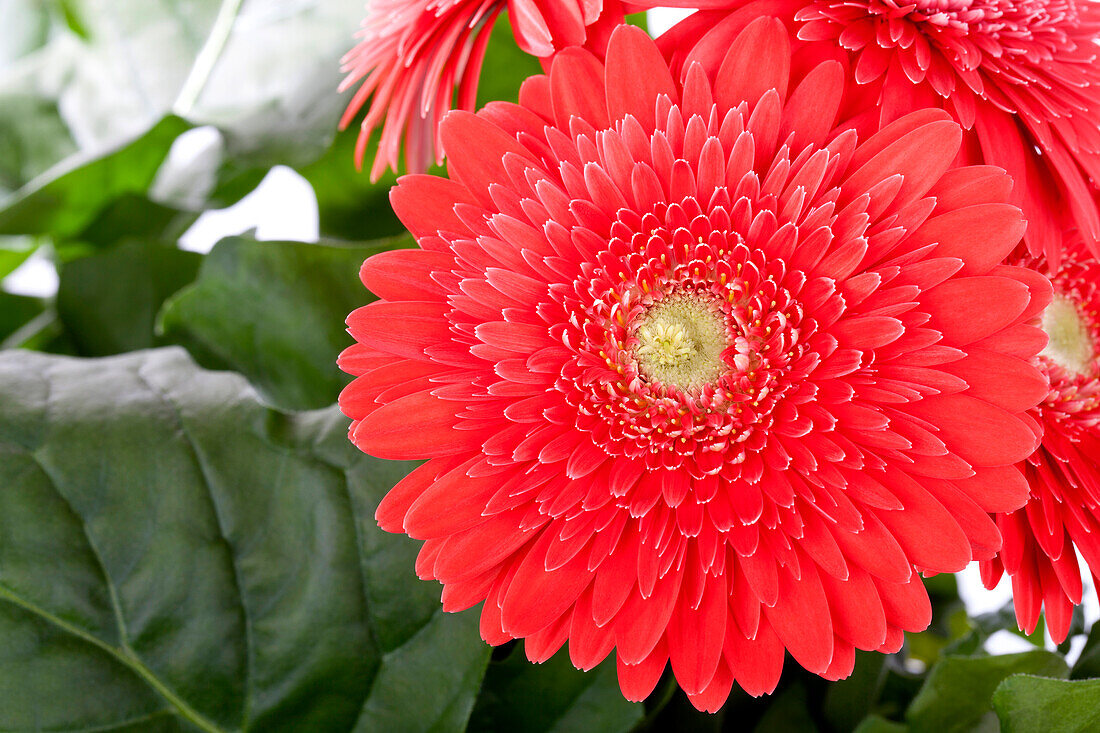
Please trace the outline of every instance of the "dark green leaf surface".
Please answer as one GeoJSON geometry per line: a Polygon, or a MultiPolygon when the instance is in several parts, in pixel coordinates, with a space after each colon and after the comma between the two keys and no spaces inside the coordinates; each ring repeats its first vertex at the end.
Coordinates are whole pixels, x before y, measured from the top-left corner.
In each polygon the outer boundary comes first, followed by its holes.
{"type": "Polygon", "coordinates": [[[362,245],[312,244],[289,242],[261,242],[240,237],[220,241],[206,258],[197,281],[168,301],[161,321],[166,335],[188,346],[206,364],[228,366],[246,375],[276,405],[290,409],[306,409],[332,404],[348,378],[335,367],[338,354],[353,342],[343,326],[348,314],[371,298],[358,279],[358,271],[365,257],[380,250],[411,245],[410,237],[362,245]]]}
{"type": "Polygon", "coordinates": [[[993,704],[1000,720],[1002,733],[1088,733],[1100,729],[1100,680],[1070,681],[1025,675],[1013,675],[1000,684],[993,697],[993,704]]]}
{"type": "Polygon", "coordinates": [[[38,298],[0,291],[0,345],[14,333],[44,311],[45,303],[38,298]]]}
{"type": "Polygon", "coordinates": [[[644,709],[641,704],[627,702],[619,691],[614,660],[606,661],[590,672],[584,673],[573,667],[565,649],[540,666],[529,663],[520,646],[516,647],[507,659],[491,664],[469,725],[470,733],[488,733],[498,731],[523,731],[527,733],[583,733],[590,731],[617,733],[628,731],[644,718],[644,709]]]}
{"type": "Polygon", "coordinates": [[[56,307],[62,322],[82,356],[102,356],[153,347],[157,342],[154,331],[157,314],[166,299],[196,277],[203,256],[160,244],[131,242],[106,252],[74,260],[61,265],[56,307]]]}
{"type": "Polygon", "coordinates": [[[1072,679],[1100,678],[1100,624],[1094,624],[1092,627],[1081,653],[1073,667],[1070,675],[1072,679]]]}
{"type": "Polygon", "coordinates": [[[461,730],[475,697],[489,649],[476,638],[476,614],[444,615],[438,611],[438,590],[373,602],[394,586],[410,587],[412,567],[387,560],[399,556],[409,559],[416,543],[380,532],[370,516],[379,499],[410,465],[379,462],[359,454],[346,440],[346,422],[335,410],[289,415],[266,409],[241,377],[201,371],[180,350],[170,349],[95,360],[70,359],[23,352],[0,353],[0,584],[0,730],[422,730],[461,730]]]}
{"type": "Polygon", "coordinates": [[[1009,675],[1024,673],[1058,677],[1068,676],[1068,668],[1062,656],[1046,651],[1037,650],[1016,654],[989,656],[947,656],[931,669],[925,683],[909,707],[906,717],[914,733],[947,733],[955,731],[996,730],[997,724],[990,700],[998,684],[1009,675]]]}

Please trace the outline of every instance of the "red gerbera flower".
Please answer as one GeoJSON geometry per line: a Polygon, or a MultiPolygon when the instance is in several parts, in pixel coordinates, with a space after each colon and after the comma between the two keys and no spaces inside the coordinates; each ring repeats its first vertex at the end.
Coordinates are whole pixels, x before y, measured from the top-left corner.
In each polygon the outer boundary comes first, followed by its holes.
{"type": "Polygon", "coordinates": [[[433,162],[442,163],[443,150],[438,131],[441,117],[452,108],[456,91],[458,109],[473,109],[476,98],[479,74],[494,22],[507,7],[519,48],[534,56],[549,57],[557,48],[589,42],[596,49],[602,48],[611,29],[624,19],[620,0],[370,0],[357,45],[344,57],[344,71],[349,72],[341,87],[341,92],[362,81],[340,122],[341,130],[351,122],[369,98],[372,102],[362,124],[356,150],[356,163],[360,166],[372,131],[384,121],[383,134],[370,174],[376,181],[388,167],[397,168],[403,142],[405,146],[406,168],[412,172],[422,172],[433,162]]]}
{"type": "Polygon", "coordinates": [[[1051,341],[1037,360],[1049,380],[1049,393],[1033,413],[1045,430],[1041,447],[1022,465],[1032,494],[1025,508],[997,516],[1005,544],[998,558],[982,564],[983,581],[992,589],[1006,569],[1011,577],[1017,618],[1021,628],[1032,633],[1044,606],[1050,636],[1058,643],[1066,639],[1074,605],[1081,603],[1082,582],[1075,549],[1081,552],[1095,579],[1100,566],[1100,266],[1075,237],[1057,271],[1052,272],[1043,259],[1025,258],[1022,262],[1053,281],[1054,300],[1043,313],[1042,324],[1051,341]]]}
{"type": "Polygon", "coordinates": [[[805,45],[801,52],[809,58],[840,58],[849,68],[853,83],[846,106],[868,110],[872,129],[920,108],[943,107],[969,131],[960,162],[993,164],[1006,169],[1017,182],[1012,200],[1022,207],[1029,222],[1027,241],[1032,252],[1057,257],[1064,226],[1080,228],[1093,252],[1100,254],[1100,216],[1095,185],[1100,179],[1100,68],[1097,39],[1100,34],[1100,6],[1079,0],[807,0],[727,0],[725,13],[698,13],[667,33],[661,47],[681,59],[719,53],[723,43],[754,18],[766,13],[781,18],[805,45]]]}
{"type": "Polygon", "coordinates": [[[376,513],[382,528],[426,540],[416,570],[443,583],[443,608],[457,611],[483,601],[482,635],[492,645],[523,637],[529,658],[544,661],[568,639],[572,662],[588,670],[616,648],[621,688],[630,700],[650,693],[667,661],[697,707],[716,710],[735,681],[756,696],[775,688],[787,649],[805,668],[834,680],[851,672],[856,648],[896,652],[906,631],[926,628],[931,609],[917,570],[954,571],[999,549],[1000,537],[988,513],[1021,507],[1028,490],[1016,465],[1039,443],[1025,413],[1045,394],[1038,369],[1026,363],[1044,346],[1043,333],[1026,323],[1050,301],[1048,283],[1000,263],[1023,233],[1020,211],[1004,202],[1012,182],[989,167],[952,168],[962,132],[941,110],[911,114],[865,140],[834,128],[845,80],[833,61],[792,75],[788,36],[778,21],[765,17],[734,39],[715,78],[693,65],[679,84],[649,36],[625,25],[613,32],[604,63],[580,48],[558,53],[548,74],[527,81],[518,105],[494,102],[478,113],[452,112],[442,123],[452,180],[420,175],[403,177],[391,200],[422,249],[381,254],[365,262],[362,280],[381,300],[356,311],[347,320],[357,343],[342,356],[342,367],[358,377],[340,397],[358,447],[382,458],[429,460],[390,491],[376,513]]]}

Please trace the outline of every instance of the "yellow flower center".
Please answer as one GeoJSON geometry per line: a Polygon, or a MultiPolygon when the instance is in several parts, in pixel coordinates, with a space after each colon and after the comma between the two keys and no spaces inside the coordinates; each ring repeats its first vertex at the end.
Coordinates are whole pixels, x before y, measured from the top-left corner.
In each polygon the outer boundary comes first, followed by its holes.
{"type": "Polygon", "coordinates": [[[1042,327],[1049,337],[1048,345],[1040,354],[1066,370],[1079,374],[1088,373],[1095,354],[1092,337],[1088,326],[1072,300],[1064,296],[1057,295],[1044,312],[1041,321],[1042,327]]]}
{"type": "Polygon", "coordinates": [[[722,313],[696,297],[680,297],[666,300],[651,307],[642,317],[634,334],[640,344],[634,349],[640,372],[652,381],[683,388],[699,387],[717,378],[723,370],[724,364],[721,356],[728,346],[725,319],[722,313]]]}

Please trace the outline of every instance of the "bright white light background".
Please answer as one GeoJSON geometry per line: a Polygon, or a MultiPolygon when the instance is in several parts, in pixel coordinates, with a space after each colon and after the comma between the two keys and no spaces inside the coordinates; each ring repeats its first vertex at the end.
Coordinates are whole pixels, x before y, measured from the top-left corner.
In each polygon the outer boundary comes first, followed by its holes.
{"type": "MultiPolygon", "coordinates": [[[[272,170],[255,190],[232,207],[204,213],[181,239],[181,247],[192,251],[207,252],[220,239],[254,229],[258,239],[267,240],[317,241],[319,234],[317,202],[310,184],[290,168],[279,166],[272,170]]],[[[957,575],[960,595],[971,615],[997,610],[1011,599],[1011,587],[1006,577],[994,591],[987,591],[982,584],[975,564],[957,575]]],[[[53,266],[44,255],[36,255],[4,280],[4,288],[12,292],[48,297],[57,290],[57,278],[53,266]]],[[[213,141],[208,131],[196,130],[178,141],[172,152],[172,158],[185,160],[199,156],[213,141]]],[[[662,33],[692,11],[679,9],[657,9],[649,11],[649,29],[654,36],[662,33]]],[[[990,651],[1003,654],[1032,648],[1028,642],[1006,631],[996,633],[988,645],[990,651]]],[[[1090,582],[1086,580],[1084,611],[1088,625],[1100,617],[1100,608],[1090,582]]],[[[1084,643],[1083,637],[1077,637],[1071,657],[1075,659],[1084,643]]],[[[1048,636],[1047,646],[1054,648],[1048,636]]]]}

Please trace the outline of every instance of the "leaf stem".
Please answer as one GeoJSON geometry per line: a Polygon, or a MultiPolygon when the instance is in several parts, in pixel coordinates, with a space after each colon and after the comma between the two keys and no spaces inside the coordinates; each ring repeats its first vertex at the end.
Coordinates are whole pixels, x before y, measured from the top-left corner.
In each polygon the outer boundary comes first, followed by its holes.
{"type": "Polygon", "coordinates": [[[226,45],[244,0],[223,0],[209,36],[197,56],[194,64],[178,96],[173,109],[176,114],[184,117],[192,110],[209,79],[226,45]]]}

